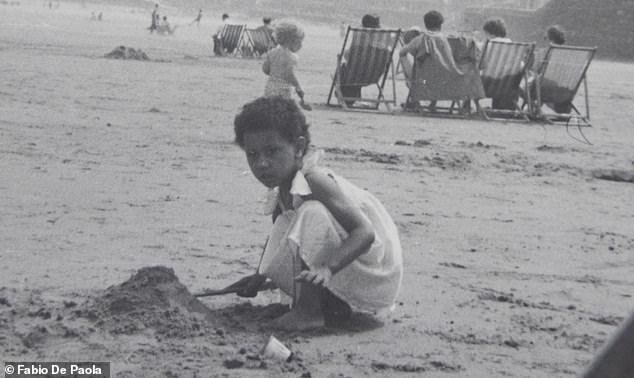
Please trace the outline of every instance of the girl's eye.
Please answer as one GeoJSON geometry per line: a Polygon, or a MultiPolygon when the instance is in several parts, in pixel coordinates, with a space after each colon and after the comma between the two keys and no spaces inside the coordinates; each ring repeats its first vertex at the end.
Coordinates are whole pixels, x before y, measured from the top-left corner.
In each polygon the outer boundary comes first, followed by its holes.
{"type": "Polygon", "coordinates": [[[278,150],[278,148],[274,147],[269,147],[271,148],[267,148],[265,152],[267,156],[271,156],[275,154],[278,150]]]}
{"type": "Polygon", "coordinates": [[[248,151],[246,152],[247,158],[251,159],[256,157],[256,155],[257,155],[255,151],[248,151]]]}

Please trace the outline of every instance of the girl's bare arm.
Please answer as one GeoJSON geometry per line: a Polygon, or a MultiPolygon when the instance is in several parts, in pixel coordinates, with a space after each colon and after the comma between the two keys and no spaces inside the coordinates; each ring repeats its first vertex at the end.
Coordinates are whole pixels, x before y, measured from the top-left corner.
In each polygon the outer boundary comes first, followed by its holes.
{"type": "Polygon", "coordinates": [[[284,80],[291,84],[292,85],[296,88],[296,91],[302,91],[301,85],[300,84],[295,74],[295,68],[296,64],[293,63],[288,65],[285,75],[284,80]]]}
{"type": "Polygon", "coordinates": [[[267,55],[262,65],[262,70],[266,75],[270,75],[270,61],[268,55],[267,55]]]}
{"type": "Polygon", "coordinates": [[[348,232],[349,236],[341,245],[337,250],[333,250],[327,267],[334,275],[364,253],[368,251],[373,242],[375,237],[373,228],[366,216],[362,213],[361,209],[352,202],[341,190],[333,178],[325,173],[318,171],[314,171],[309,173],[306,177],[312,192],[311,198],[320,202],[327,208],[344,229],[348,232]]]}

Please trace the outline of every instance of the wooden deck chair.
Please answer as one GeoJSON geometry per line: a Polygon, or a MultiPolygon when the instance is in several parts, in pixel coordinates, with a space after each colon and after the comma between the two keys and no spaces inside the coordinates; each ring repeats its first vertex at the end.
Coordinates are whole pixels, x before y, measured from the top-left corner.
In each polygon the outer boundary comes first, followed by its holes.
{"type": "Polygon", "coordinates": [[[248,34],[253,45],[255,53],[259,56],[261,56],[265,54],[276,45],[273,39],[272,32],[264,28],[257,28],[248,34]]]}
{"type": "Polygon", "coordinates": [[[246,25],[232,24],[225,24],[221,33],[222,47],[225,53],[231,55],[235,55],[240,53],[239,47],[242,42],[244,31],[246,29],[246,25]]]}
{"type": "Polygon", "coordinates": [[[552,45],[548,49],[543,64],[540,68],[535,82],[536,96],[534,110],[535,117],[551,123],[569,123],[574,120],[577,125],[590,126],[590,113],[586,73],[596,51],[596,47],[587,47],[552,45]],[[584,85],[585,107],[585,116],[580,112],[573,102],[582,81],[584,85]],[[543,104],[550,108],[553,112],[543,112],[543,104]]]}
{"type": "Polygon", "coordinates": [[[345,109],[366,109],[378,110],[380,104],[384,104],[388,111],[392,111],[391,105],[396,105],[396,89],[394,79],[394,66],[392,62],[394,52],[399,39],[400,29],[355,28],[348,26],[340,54],[338,54],[336,70],[332,82],[327,101],[327,105],[334,106],[341,106],[345,109]],[[375,85],[379,93],[376,98],[362,98],[361,93],[361,87],[375,85]],[[385,83],[391,73],[390,78],[392,82],[392,99],[386,98],[384,92],[385,83]],[[337,100],[337,104],[331,103],[333,92],[337,100]],[[368,102],[370,106],[363,104],[368,102]]]}
{"type": "Polygon", "coordinates": [[[484,97],[484,92],[477,65],[477,59],[478,51],[474,40],[456,36],[449,36],[424,34],[419,55],[415,60],[410,82],[406,110],[424,111],[430,115],[468,116],[461,102],[474,100],[478,111],[482,114],[479,103],[479,99],[484,97]],[[450,106],[438,106],[438,101],[450,101],[450,106]],[[420,101],[431,101],[430,106],[421,106],[420,101]]]}
{"type": "Polygon", "coordinates": [[[267,53],[275,44],[272,37],[271,32],[263,28],[248,29],[247,27],[244,34],[243,42],[241,47],[243,56],[249,56],[260,57],[267,53]]]}
{"type": "MultiPolygon", "coordinates": [[[[477,113],[486,119],[486,114],[478,101],[485,96],[479,70],[478,53],[478,48],[472,33],[461,31],[458,35],[448,36],[447,38],[452,50],[454,60],[457,66],[465,75],[462,79],[461,86],[463,87],[460,89],[463,93],[462,99],[467,102],[466,112],[470,112],[470,102],[474,101],[477,113]]],[[[452,108],[457,105],[457,101],[453,101],[452,108]]]]}
{"type": "Polygon", "coordinates": [[[519,88],[522,80],[527,84],[527,72],[532,59],[535,43],[527,43],[496,41],[489,40],[485,45],[480,62],[481,77],[485,92],[485,97],[493,99],[493,106],[484,110],[486,116],[503,118],[516,117],[521,117],[528,121],[532,111],[532,104],[529,98],[527,111],[523,111],[518,104],[519,88]]]}

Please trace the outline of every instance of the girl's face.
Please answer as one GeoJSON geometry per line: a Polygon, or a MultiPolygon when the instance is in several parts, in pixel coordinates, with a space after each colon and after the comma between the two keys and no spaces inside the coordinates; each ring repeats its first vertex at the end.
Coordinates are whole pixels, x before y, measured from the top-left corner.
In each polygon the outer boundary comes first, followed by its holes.
{"type": "Polygon", "coordinates": [[[298,138],[296,143],[289,142],[276,131],[272,130],[257,132],[248,132],[244,134],[244,149],[250,169],[256,178],[263,184],[269,188],[273,188],[278,186],[289,185],[295,174],[301,167],[305,141],[303,137],[298,138]]]}

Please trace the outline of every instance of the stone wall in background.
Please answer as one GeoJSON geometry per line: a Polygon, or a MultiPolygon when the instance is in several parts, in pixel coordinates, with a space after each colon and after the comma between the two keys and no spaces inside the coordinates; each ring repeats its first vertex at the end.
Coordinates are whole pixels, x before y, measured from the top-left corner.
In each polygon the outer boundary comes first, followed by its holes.
{"type": "Polygon", "coordinates": [[[572,45],[591,46],[598,46],[597,55],[603,58],[621,60],[634,60],[634,1],[630,0],[552,0],[543,7],[535,11],[520,11],[516,9],[501,9],[497,8],[469,9],[464,12],[463,22],[466,30],[480,30],[485,20],[491,17],[502,17],[505,21],[511,38],[520,41],[535,41],[543,45],[543,37],[545,29],[550,25],[557,24],[562,26],[566,31],[567,43],[572,45]]]}

